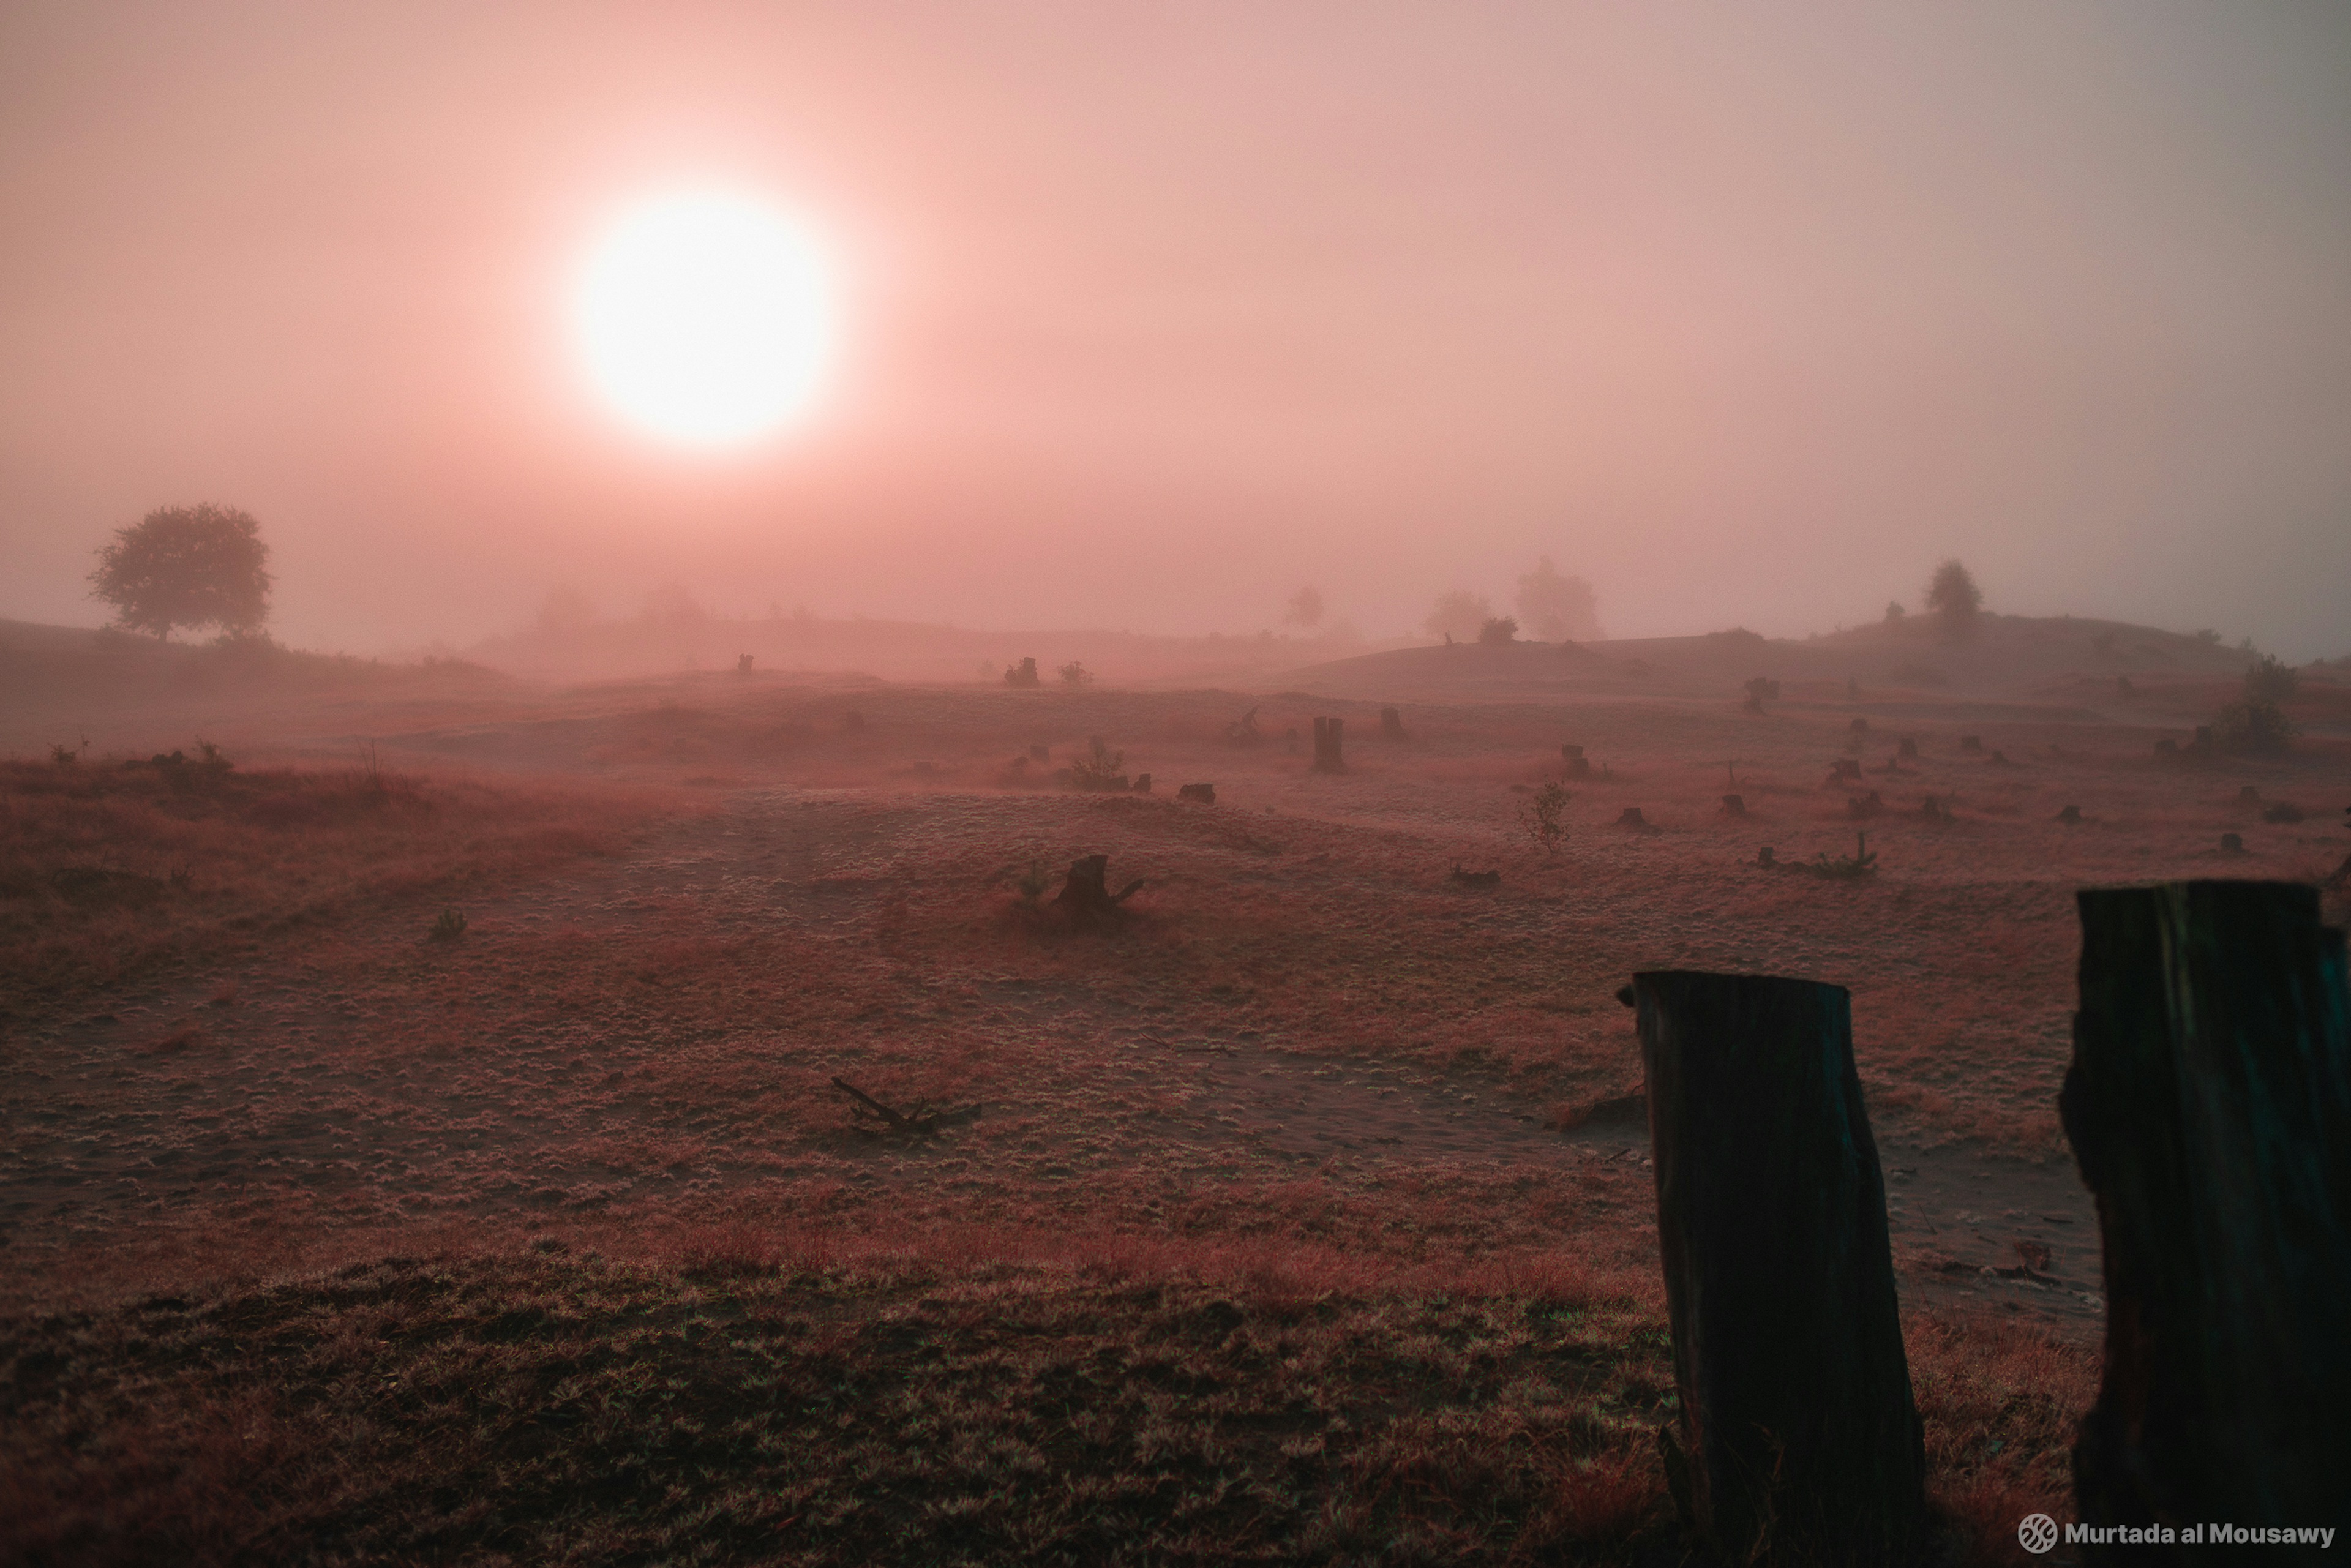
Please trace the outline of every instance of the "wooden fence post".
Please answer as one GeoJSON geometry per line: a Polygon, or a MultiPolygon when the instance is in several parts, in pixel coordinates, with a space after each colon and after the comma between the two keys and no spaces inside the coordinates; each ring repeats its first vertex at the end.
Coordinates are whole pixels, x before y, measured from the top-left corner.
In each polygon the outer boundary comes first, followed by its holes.
{"type": "Polygon", "coordinates": [[[1311,771],[1335,772],[1344,771],[1342,750],[1344,719],[1338,717],[1315,717],[1313,721],[1314,756],[1311,771]]]}
{"type": "Polygon", "coordinates": [[[1849,993],[1840,987],[1793,979],[1672,971],[1637,974],[1632,988],[1646,1073],[1661,1244],[1681,1406],[1678,1420],[1659,1432],[1669,1480],[1685,1519],[1701,1538],[1734,1561],[1901,1564],[1915,1560],[1924,1523],[1924,1440],[1906,1363],[1886,1227],[1883,1179],[1851,1055],[1849,993]]]}
{"type": "MultiPolygon", "coordinates": [[[[2077,894],[2084,938],[2073,1060],[2060,1100],[2064,1124],[2101,1217],[2107,1314],[2104,1385],[2074,1448],[2075,1491],[2085,1524],[2351,1528],[2351,1016],[2343,933],[2322,926],[2317,890],[2296,883],[2199,881],[2077,894]]],[[[2182,1563],[2211,1555],[2199,1546],[2092,1549],[2103,1560],[2182,1563]]],[[[2264,1547],[2262,1561],[2320,1562],[2318,1547],[2264,1547]]]]}

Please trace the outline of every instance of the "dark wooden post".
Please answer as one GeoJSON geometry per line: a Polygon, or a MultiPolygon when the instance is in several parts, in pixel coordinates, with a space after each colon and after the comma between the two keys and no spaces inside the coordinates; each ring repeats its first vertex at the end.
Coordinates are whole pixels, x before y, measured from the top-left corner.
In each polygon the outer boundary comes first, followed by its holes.
{"type": "Polygon", "coordinates": [[[1381,709],[1382,739],[1400,743],[1407,738],[1398,710],[1391,706],[1381,709]]]}
{"type": "MultiPolygon", "coordinates": [[[[2085,1523],[2351,1528],[2351,1019],[2343,933],[2324,927],[2314,888],[2279,883],[2202,881],[2077,894],[2083,933],[2074,1059],[2060,1099],[2063,1122],[2100,1213],[2108,1308],[2104,1385],[2074,1449],[2076,1499],[2085,1523]]],[[[2117,1549],[2108,1560],[2182,1563],[2211,1555],[2202,1547],[2117,1549]]],[[[2318,1548],[2264,1548],[2263,1561],[2318,1563],[2318,1548]]]]}
{"type": "Polygon", "coordinates": [[[1842,988],[1802,980],[1687,972],[1637,974],[1632,989],[1646,1073],[1661,1243],[1681,1406],[1679,1420],[1659,1432],[1669,1481],[1686,1520],[1701,1538],[1735,1561],[1898,1564],[1915,1562],[1924,1521],[1924,1444],[1902,1343],[1880,1169],[1851,1052],[1849,994],[1842,988]]]}
{"type": "Polygon", "coordinates": [[[1343,719],[1337,717],[1317,717],[1313,719],[1314,745],[1314,760],[1311,766],[1312,771],[1341,772],[1344,770],[1342,751],[1343,719]]]}

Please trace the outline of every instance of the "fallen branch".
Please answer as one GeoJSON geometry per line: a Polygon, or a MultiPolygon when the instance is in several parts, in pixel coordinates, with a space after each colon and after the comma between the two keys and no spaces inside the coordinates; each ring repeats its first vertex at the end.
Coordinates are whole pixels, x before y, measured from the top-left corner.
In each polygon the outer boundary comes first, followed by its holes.
{"type": "Polygon", "coordinates": [[[946,1126],[960,1124],[977,1119],[983,1108],[978,1103],[953,1110],[930,1108],[928,1101],[918,1101],[905,1113],[895,1110],[837,1076],[831,1079],[831,1085],[851,1096],[855,1103],[852,1108],[854,1130],[872,1134],[887,1133],[928,1135],[946,1126]]]}

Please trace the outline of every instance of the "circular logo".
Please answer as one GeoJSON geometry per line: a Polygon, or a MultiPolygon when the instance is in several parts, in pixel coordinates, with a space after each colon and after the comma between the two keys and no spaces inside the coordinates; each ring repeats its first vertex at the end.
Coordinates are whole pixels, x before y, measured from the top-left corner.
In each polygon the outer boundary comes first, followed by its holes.
{"type": "Polygon", "coordinates": [[[2018,1526],[2018,1539],[2026,1551],[2035,1554],[2046,1553],[2053,1547],[2060,1536],[2056,1521],[2046,1513],[2036,1513],[2025,1517],[2018,1526]]]}

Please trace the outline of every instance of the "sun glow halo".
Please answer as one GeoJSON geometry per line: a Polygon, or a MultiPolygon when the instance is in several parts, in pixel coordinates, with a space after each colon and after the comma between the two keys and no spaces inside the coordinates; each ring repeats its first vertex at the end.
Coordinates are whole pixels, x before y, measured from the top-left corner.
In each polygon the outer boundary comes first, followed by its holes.
{"type": "Polygon", "coordinates": [[[606,399],[632,422],[658,435],[691,444],[717,445],[745,441],[784,423],[810,402],[830,346],[832,306],[822,261],[806,234],[777,210],[737,193],[708,191],[665,195],[632,207],[595,245],[580,277],[573,318],[590,379],[606,399]]]}

